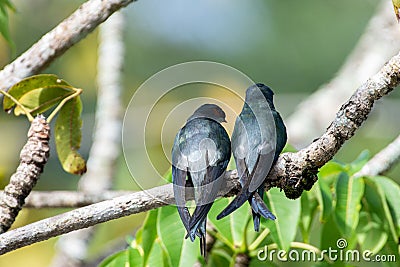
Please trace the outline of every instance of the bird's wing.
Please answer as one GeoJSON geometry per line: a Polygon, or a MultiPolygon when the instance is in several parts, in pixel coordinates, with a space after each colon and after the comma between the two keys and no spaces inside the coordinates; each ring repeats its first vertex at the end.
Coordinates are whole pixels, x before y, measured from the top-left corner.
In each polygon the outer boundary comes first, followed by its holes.
{"type": "Polygon", "coordinates": [[[205,222],[208,213],[211,208],[223,181],[222,176],[225,170],[228,163],[226,160],[220,161],[214,166],[209,166],[208,157],[208,152],[206,152],[206,165],[208,165],[204,174],[204,178],[201,184],[201,189],[202,197],[200,197],[199,204],[197,203],[189,224],[191,241],[193,241],[198,228],[201,223],[205,222]]]}
{"type": "MultiPolygon", "coordinates": [[[[247,201],[248,199],[253,207],[252,201],[253,202],[254,194],[258,194],[256,191],[259,187],[263,185],[266,176],[265,171],[262,166],[260,162],[273,159],[270,154],[258,154],[258,156],[254,167],[252,173],[249,174],[248,168],[245,159],[237,159],[236,161],[239,166],[245,170],[240,177],[242,180],[242,187],[240,191],[235,198],[217,217],[218,220],[228,215],[237,209],[247,201]],[[253,190],[251,187],[252,183],[255,183],[259,186],[253,190]]],[[[261,212],[257,210],[253,210],[265,217],[263,213],[265,205],[260,197],[256,200],[261,200],[264,206],[259,205],[261,210],[261,212]]],[[[253,203],[258,203],[257,201],[253,203]]]]}
{"type": "Polygon", "coordinates": [[[269,150],[264,153],[265,152],[260,150],[257,156],[256,162],[252,171],[250,175],[250,182],[248,186],[248,192],[252,192],[256,191],[259,187],[263,185],[266,178],[271,168],[274,158],[274,150],[269,150]]]}
{"type": "Polygon", "coordinates": [[[250,184],[251,178],[249,174],[247,166],[246,161],[245,159],[237,159],[236,161],[239,166],[243,169],[243,172],[240,177],[242,185],[242,187],[240,191],[234,199],[217,217],[218,220],[228,215],[240,207],[245,202],[250,198],[251,194],[248,189],[250,184]]]}
{"type": "Polygon", "coordinates": [[[172,167],[173,188],[175,200],[180,217],[188,233],[190,231],[189,224],[191,217],[187,207],[184,205],[186,204],[185,193],[186,178],[187,172],[178,168],[174,166],[172,166],[172,167]]]}

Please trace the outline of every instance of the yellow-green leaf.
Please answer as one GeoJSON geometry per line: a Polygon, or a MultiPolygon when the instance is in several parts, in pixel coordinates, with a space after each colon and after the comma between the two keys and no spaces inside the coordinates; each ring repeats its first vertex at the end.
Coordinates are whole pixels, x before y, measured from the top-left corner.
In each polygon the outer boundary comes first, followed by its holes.
{"type": "MultiPolygon", "coordinates": [[[[73,87],[63,80],[52,74],[42,74],[38,75],[35,75],[22,80],[13,86],[8,90],[8,94],[9,94],[19,101],[25,96],[26,97],[25,101],[32,104],[34,103],[27,99],[35,98],[42,101],[37,102],[38,105],[48,101],[50,96],[54,93],[57,98],[62,91],[51,92],[51,90],[56,90],[55,88],[61,89],[67,93],[67,92],[71,93],[73,91],[73,87]],[[49,88],[49,90],[41,91],[40,90],[32,95],[24,96],[34,90],[41,89],[45,88],[49,88]],[[55,93],[58,92],[59,94],[55,93]]],[[[7,112],[11,110],[16,105],[10,98],[5,96],[3,100],[3,109],[7,112]]],[[[37,108],[33,106],[30,109],[37,108]]],[[[56,100],[53,104],[57,103],[56,100]]]]}
{"type": "MultiPolygon", "coordinates": [[[[23,95],[19,100],[22,105],[30,111],[31,115],[34,116],[44,112],[55,105],[61,102],[62,98],[63,99],[74,92],[68,88],[64,88],[57,86],[48,86],[50,87],[45,87],[32,90],[23,95]]],[[[24,114],[24,112],[18,105],[14,110],[15,115],[18,116],[21,114],[24,114]]]]}
{"type": "Polygon", "coordinates": [[[77,96],[67,102],[61,109],[58,115],[55,125],[55,138],[57,153],[60,161],[65,171],[74,174],[83,174],[86,170],[86,162],[78,152],[81,140],[81,130],[82,122],[81,118],[82,104],[79,96],[77,96]]]}

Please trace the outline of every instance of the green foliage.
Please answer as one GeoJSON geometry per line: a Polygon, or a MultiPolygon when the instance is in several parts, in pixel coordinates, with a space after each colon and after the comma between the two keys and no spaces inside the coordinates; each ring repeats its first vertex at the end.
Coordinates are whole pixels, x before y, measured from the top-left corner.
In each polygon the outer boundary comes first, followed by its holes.
{"type": "Polygon", "coordinates": [[[9,25],[9,19],[8,12],[9,10],[14,11],[15,11],[15,8],[9,0],[0,0],[0,33],[8,43],[9,44],[12,46],[14,46],[10,36],[9,25]]]}
{"type": "MultiPolygon", "coordinates": [[[[278,266],[279,262],[268,260],[261,262],[257,256],[264,248],[280,250],[312,250],[319,254],[323,250],[338,249],[338,239],[345,239],[346,244],[343,250],[350,249],[369,250],[373,253],[392,254],[399,258],[400,216],[400,186],[388,178],[384,176],[355,178],[353,174],[360,170],[370,156],[364,151],[355,161],[349,164],[330,162],[320,169],[318,182],[310,191],[306,192],[297,200],[289,200],[276,188],[269,190],[264,197],[267,204],[278,219],[274,221],[262,219],[260,233],[254,232],[252,219],[249,205],[244,205],[230,215],[220,220],[216,220],[216,216],[230,201],[225,198],[219,199],[214,204],[208,216],[211,227],[207,231],[215,240],[206,263],[200,256],[198,240],[194,243],[184,238],[186,234],[175,207],[169,206],[149,212],[146,220],[128,249],[113,255],[102,263],[103,267],[114,266],[116,261],[123,266],[192,266],[196,261],[206,266],[234,266],[237,255],[244,253],[250,258],[250,266],[278,266]],[[128,251],[139,251],[140,265],[131,265],[128,251]]],[[[349,266],[347,262],[340,261],[332,261],[325,254],[324,261],[317,265],[349,266]]]]}
{"type": "Polygon", "coordinates": [[[9,89],[3,100],[3,109],[8,113],[13,109],[16,116],[23,114],[30,118],[35,115],[43,113],[56,106],[52,113],[48,117],[48,122],[59,112],[55,126],[55,140],[58,157],[65,171],[74,174],[83,174],[86,170],[86,162],[78,152],[81,141],[81,131],[82,121],[81,119],[82,105],[80,98],[81,89],[77,89],[55,75],[49,74],[42,74],[29,77],[20,81],[9,89]]]}
{"type": "Polygon", "coordinates": [[[83,174],[86,170],[86,164],[84,160],[77,150],[79,149],[81,141],[81,130],[82,122],[81,118],[82,104],[79,96],[77,96],[68,101],[61,109],[58,115],[55,125],[55,140],[58,157],[65,171],[74,174],[83,174]]]}
{"type": "MultiPolygon", "coordinates": [[[[12,96],[30,112],[34,116],[40,113],[47,111],[55,105],[60,103],[62,99],[74,93],[73,87],[63,80],[58,78],[56,75],[48,74],[44,74],[40,75],[37,75],[26,78],[17,83],[8,90],[8,93],[12,96]]],[[[16,107],[16,103],[6,95],[3,100],[3,107],[4,111],[8,112],[15,107],[14,112],[15,115],[19,115],[24,114],[20,107],[16,107]]]]}

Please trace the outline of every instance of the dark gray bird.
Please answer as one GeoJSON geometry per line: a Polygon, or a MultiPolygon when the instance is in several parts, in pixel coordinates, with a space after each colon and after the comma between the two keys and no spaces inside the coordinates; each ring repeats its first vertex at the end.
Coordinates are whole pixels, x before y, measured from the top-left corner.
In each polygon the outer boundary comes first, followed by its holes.
{"type": "Polygon", "coordinates": [[[274,221],[275,217],[263,202],[264,186],[265,180],[272,166],[276,161],[285,145],[287,140],[286,128],[280,115],[275,109],[273,102],[273,93],[271,89],[265,85],[260,83],[247,88],[245,102],[243,108],[236,120],[232,137],[232,150],[235,160],[242,189],[235,198],[216,218],[220,219],[231,213],[242,205],[247,200],[251,205],[255,231],[259,232],[260,220],[261,216],[274,221]]]}
{"type": "Polygon", "coordinates": [[[220,123],[225,122],[225,113],[219,106],[212,104],[204,104],[198,108],[188,120],[183,128],[177,133],[172,150],[172,174],[174,193],[175,199],[180,217],[188,233],[186,237],[190,237],[191,241],[195,240],[196,234],[200,239],[200,247],[201,253],[205,258],[206,250],[206,239],[205,241],[207,215],[215,199],[223,181],[223,175],[230,159],[231,151],[231,146],[229,137],[227,133],[220,123]],[[185,191],[186,187],[194,187],[195,200],[196,208],[191,216],[186,206],[185,195],[185,191]]]}

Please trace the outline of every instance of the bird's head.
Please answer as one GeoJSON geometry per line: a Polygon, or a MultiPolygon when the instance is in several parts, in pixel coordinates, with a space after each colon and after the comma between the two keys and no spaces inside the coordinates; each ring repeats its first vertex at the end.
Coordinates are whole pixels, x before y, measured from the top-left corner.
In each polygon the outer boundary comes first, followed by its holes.
{"type": "Polygon", "coordinates": [[[205,104],[196,109],[192,116],[189,117],[188,121],[189,121],[196,118],[206,118],[214,120],[220,123],[225,122],[226,122],[226,117],[225,113],[218,105],[212,104],[205,104]]]}
{"type": "Polygon", "coordinates": [[[249,87],[246,91],[246,101],[252,100],[256,100],[260,98],[260,91],[269,103],[273,103],[273,96],[274,94],[272,90],[267,86],[261,83],[257,83],[249,87]]]}

